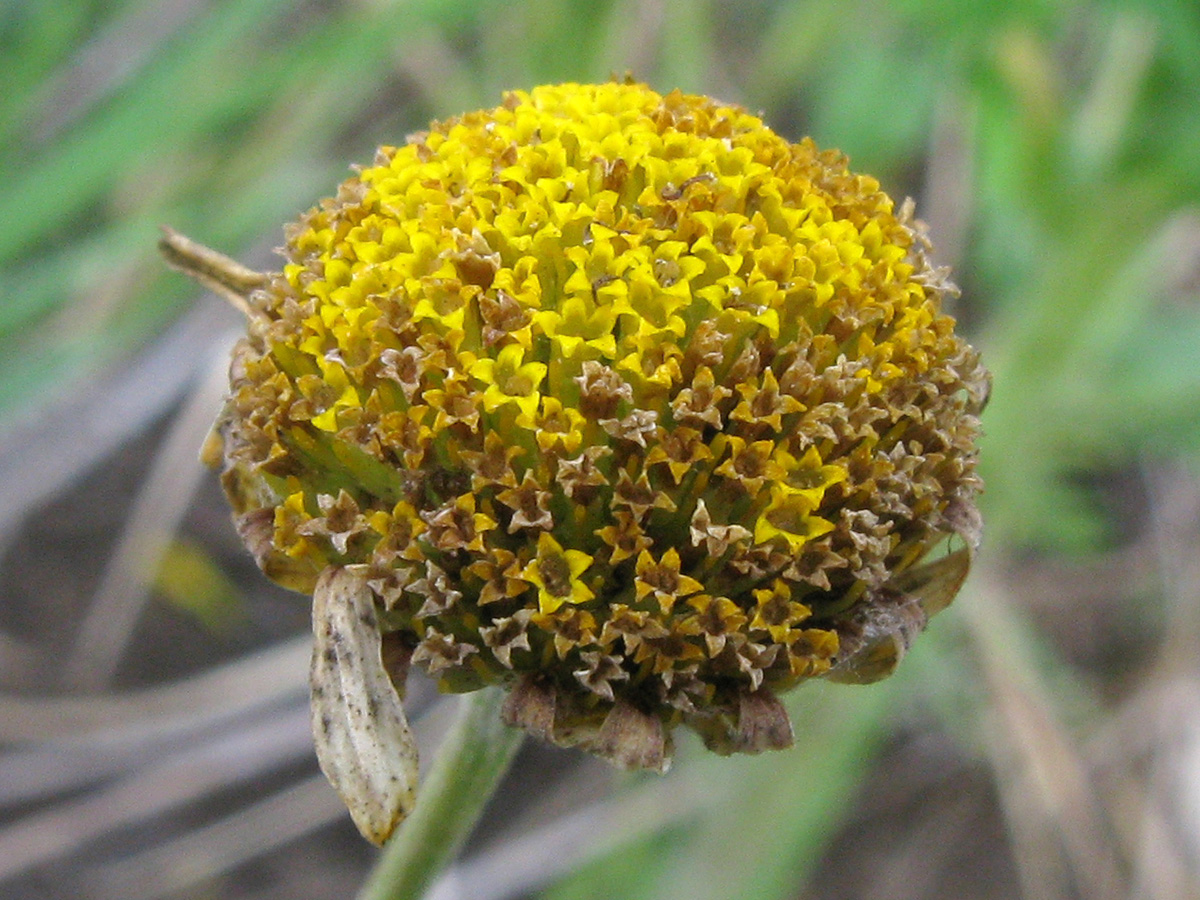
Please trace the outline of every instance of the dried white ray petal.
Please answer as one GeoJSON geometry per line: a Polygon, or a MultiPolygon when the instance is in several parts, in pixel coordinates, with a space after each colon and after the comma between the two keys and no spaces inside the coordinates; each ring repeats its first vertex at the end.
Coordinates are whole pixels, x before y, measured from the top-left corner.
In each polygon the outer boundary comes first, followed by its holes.
{"type": "Polygon", "coordinates": [[[321,574],[313,594],[314,643],[311,670],[311,714],[315,746],[321,769],[347,806],[353,820],[364,837],[378,845],[384,843],[415,804],[418,773],[417,748],[398,695],[381,660],[381,641],[372,592],[360,567],[330,567],[321,574]]]}

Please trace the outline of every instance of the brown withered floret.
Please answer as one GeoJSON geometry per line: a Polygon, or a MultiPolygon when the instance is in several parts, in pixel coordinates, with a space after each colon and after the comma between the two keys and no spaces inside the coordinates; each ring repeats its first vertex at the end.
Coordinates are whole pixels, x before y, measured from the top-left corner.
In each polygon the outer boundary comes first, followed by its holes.
{"type": "Polygon", "coordinates": [[[556,475],[556,483],[567,497],[579,503],[585,502],[586,498],[594,495],[594,490],[610,484],[597,464],[598,460],[612,453],[609,447],[589,447],[579,456],[573,459],[562,460],[558,464],[556,475]]]}
{"type": "Polygon", "coordinates": [[[582,413],[589,418],[597,420],[613,419],[623,400],[627,403],[632,401],[632,388],[619,374],[610,367],[588,360],[581,364],[581,373],[574,379],[579,386],[580,394],[579,408],[582,413]]]}
{"type": "Polygon", "coordinates": [[[703,439],[703,435],[695,429],[682,426],[671,429],[666,429],[659,426],[654,443],[646,455],[645,464],[647,468],[661,463],[666,465],[675,484],[679,485],[689,471],[712,457],[712,451],[703,439]]]}
{"type": "Polygon", "coordinates": [[[597,535],[612,549],[608,560],[611,566],[630,558],[634,558],[653,544],[652,538],[641,528],[638,518],[631,511],[618,510],[614,511],[614,522],[596,531],[597,535]]]}
{"type": "Polygon", "coordinates": [[[450,635],[429,629],[414,651],[410,662],[426,667],[431,674],[457,669],[462,666],[467,658],[480,652],[476,645],[462,641],[450,635]]]}
{"type": "Polygon", "coordinates": [[[623,511],[628,511],[636,521],[642,522],[651,509],[661,509],[670,512],[675,510],[676,504],[665,492],[656,489],[652,486],[646,473],[641,473],[636,480],[631,479],[627,470],[621,470],[616,484],[613,490],[612,503],[614,513],[618,514],[623,511]]]}
{"type": "Polygon", "coordinates": [[[550,492],[544,489],[529,471],[519,486],[506,489],[495,496],[497,500],[512,511],[508,527],[509,533],[515,533],[524,528],[551,530],[554,524],[549,507],[551,496],[550,492]]]}
{"type": "Polygon", "coordinates": [[[529,589],[530,584],[520,576],[524,566],[513,552],[503,548],[495,548],[489,557],[478,560],[466,567],[465,571],[482,580],[483,584],[478,593],[478,602],[481,606],[513,599],[519,596],[529,589]]]}
{"type": "Polygon", "coordinates": [[[533,613],[531,609],[519,609],[511,616],[495,619],[492,625],[480,627],[479,633],[484,644],[505,668],[514,668],[511,657],[513,650],[531,650],[528,632],[529,621],[533,613]]]}

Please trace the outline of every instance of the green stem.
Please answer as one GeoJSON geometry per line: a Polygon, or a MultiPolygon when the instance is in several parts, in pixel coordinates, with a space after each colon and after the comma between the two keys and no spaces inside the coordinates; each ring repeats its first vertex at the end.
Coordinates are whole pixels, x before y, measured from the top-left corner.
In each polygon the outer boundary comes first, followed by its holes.
{"type": "Polygon", "coordinates": [[[358,896],[358,900],[418,900],[435,877],[452,860],[472,830],[487,803],[504,776],[521,743],[524,732],[504,726],[499,715],[506,694],[493,686],[463,697],[459,717],[442,744],[432,768],[420,789],[419,799],[410,817],[400,826],[395,837],[387,845],[358,896]]]}

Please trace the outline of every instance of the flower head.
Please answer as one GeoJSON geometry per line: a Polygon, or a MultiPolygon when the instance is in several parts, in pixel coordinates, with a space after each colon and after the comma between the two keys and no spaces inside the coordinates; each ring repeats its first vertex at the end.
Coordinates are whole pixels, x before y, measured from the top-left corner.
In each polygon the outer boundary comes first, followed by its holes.
{"type": "Polygon", "coordinates": [[[254,293],[250,333],[236,348],[230,397],[219,423],[230,495],[241,530],[265,571],[293,588],[312,589],[323,570],[364,565],[380,620],[449,691],[500,683],[513,688],[507,718],[549,738],[639,765],[665,766],[675,725],[690,725],[721,753],[786,745],[791,727],[774,693],[815,675],[859,682],[888,674],[925,618],[948,603],[966,570],[968,549],[923,564],[922,559],[950,535],[977,540],[975,444],[988,375],[939,307],[951,286],[930,266],[919,225],[868,177],[850,173],[842,155],[780,138],[744,109],[677,92],[664,96],[636,83],[549,86],[507,95],[500,106],[439,123],[376,159],[288,231],[285,264],[254,293]],[[622,746],[619,734],[640,734],[640,747],[622,746]]]}

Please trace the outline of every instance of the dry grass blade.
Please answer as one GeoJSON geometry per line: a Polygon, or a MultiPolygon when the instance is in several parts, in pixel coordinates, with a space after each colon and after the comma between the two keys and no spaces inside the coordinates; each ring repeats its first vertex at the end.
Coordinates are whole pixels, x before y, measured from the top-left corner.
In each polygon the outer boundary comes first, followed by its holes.
{"type": "Polygon", "coordinates": [[[37,504],[63,491],[168,409],[184,393],[214,349],[232,344],[232,313],[218,304],[202,304],[170,328],[156,343],[126,367],[79,385],[39,410],[37,416],[20,422],[4,422],[0,434],[0,544],[37,504]]]}
{"type": "MultiPolygon", "coordinates": [[[[1200,560],[1194,550],[1200,537],[1200,483],[1182,464],[1154,465],[1147,462],[1142,467],[1150,501],[1150,542],[1167,606],[1167,620],[1156,668],[1151,672],[1152,683],[1161,689],[1153,691],[1130,730],[1149,737],[1143,750],[1149,762],[1140,802],[1129,806],[1142,811],[1129,838],[1133,845],[1133,885],[1136,897],[1154,900],[1200,896],[1200,876],[1195,863],[1200,851],[1195,829],[1200,822],[1195,805],[1200,799],[1200,692],[1200,672],[1195,651],[1200,639],[1200,612],[1195,600],[1195,585],[1200,582],[1200,560]]],[[[1134,768],[1140,760],[1131,753],[1121,761],[1125,768],[1134,768]]],[[[1113,740],[1115,747],[1127,744],[1113,740]]]]}
{"type": "Polygon", "coordinates": [[[42,106],[42,120],[36,123],[36,138],[42,141],[50,139],[68,127],[116,90],[142,66],[162,42],[168,40],[203,11],[203,4],[190,0],[170,0],[165,2],[131,4],[104,27],[101,32],[78,48],[72,59],[61,67],[48,87],[47,97],[42,106]],[[130,35],[137,35],[138,40],[130,41],[130,35]]]}
{"type": "Polygon", "coordinates": [[[218,408],[226,386],[226,354],[222,352],[210,359],[207,374],[188,400],[154,458],[118,544],[84,620],[63,676],[65,683],[79,690],[97,691],[110,681],[148,596],[148,588],[204,474],[196,454],[211,426],[213,411],[218,408]]]}
{"type": "Polygon", "coordinates": [[[936,264],[955,267],[960,263],[964,250],[964,241],[970,230],[973,214],[973,167],[972,150],[975,139],[976,117],[969,101],[954,91],[947,91],[941,96],[930,143],[923,196],[928,199],[921,216],[938,240],[934,253],[936,264]]]}
{"type": "Polygon", "coordinates": [[[159,762],[94,793],[62,803],[19,820],[0,831],[0,881],[81,848],[92,841],[125,826],[145,822],[235,784],[244,783],[312,753],[306,708],[297,707],[261,718],[252,727],[240,727],[209,742],[174,753],[159,762]]]}
{"type": "MultiPolygon", "coordinates": [[[[99,865],[86,878],[95,900],[147,900],[174,895],[209,880],[225,876],[238,866],[264,856],[327,825],[346,819],[346,807],[323,775],[315,775],[292,784],[207,825],[187,831],[160,844],[99,865]]],[[[430,683],[418,679],[414,684],[413,706],[419,709],[419,742],[424,756],[431,756],[451,723],[454,703],[434,700],[430,683]]],[[[294,719],[289,719],[289,739],[299,733],[294,719]]],[[[312,744],[305,727],[304,743],[312,744]]]]}
{"type": "Polygon", "coordinates": [[[989,572],[976,577],[977,602],[961,605],[977,648],[991,707],[991,721],[984,726],[1005,814],[1014,842],[1014,852],[1026,900],[1057,900],[1079,895],[1098,900],[1118,900],[1125,896],[1125,887],[1111,825],[1091,783],[1088,764],[1055,715],[1047,695],[1029,668],[1017,662],[1010,646],[1001,646],[1001,636],[1020,634],[1002,587],[989,572]]]}
{"type": "Polygon", "coordinates": [[[209,719],[229,717],[264,706],[298,690],[305,683],[311,642],[306,634],[205,672],[184,681],[125,693],[90,697],[61,697],[34,699],[11,695],[0,695],[0,742],[15,743],[68,739],[82,742],[119,733],[129,735],[159,732],[209,719]]]}
{"type": "Polygon", "coordinates": [[[697,778],[671,777],[669,781],[655,781],[621,799],[591,804],[553,818],[545,819],[522,835],[506,839],[483,852],[451,867],[433,888],[426,900],[517,900],[547,886],[560,877],[627,844],[652,836],[671,823],[698,815],[711,795],[697,778]]]}
{"type": "Polygon", "coordinates": [[[301,781],[208,826],[189,832],[166,844],[108,864],[92,873],[88,880],[96,900],[151,900],[172,895],[228,872],[239,865],[264,855],[344,817],[345,807],[323,776],[317,775],[301,781]]]}
{"type": "Polygon", "coordinates": [[[1196,840],[1200,794],[1200,679],[1177,677],[1171,680],[1158,676],[1148,688],[1130,700],[1094,741],[1097,754],[1107,758],[1110,805],[1128,812],[1118,819],[1121,837],[1132,863],[1130,896],[1143,900],[1171,900],[1200,897],[1200,875],[1196,863],[1196,840]]]}
{"type": "Polygon", "coordinates": [[[1200,638],[1200,605],[1196,604],[1195,587],[1200,581],[1200,559],[1194,551],[1200,536],[1200,482],[1179,462],[1157,467],[1146,462],[1143,466],[1143,477],[1147,484],[1150,501],[1150,544],[1159,579],[1167,601],[1168,620],[1158,666],[1172,673],[1200,674],[1195,651],[1200,638]]]}

